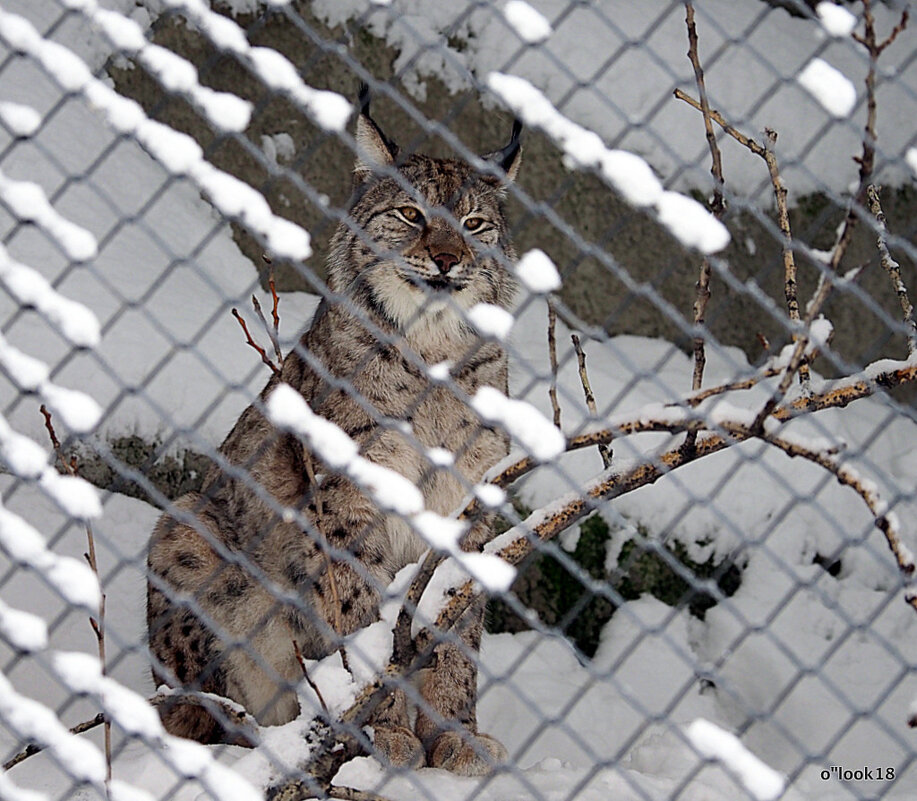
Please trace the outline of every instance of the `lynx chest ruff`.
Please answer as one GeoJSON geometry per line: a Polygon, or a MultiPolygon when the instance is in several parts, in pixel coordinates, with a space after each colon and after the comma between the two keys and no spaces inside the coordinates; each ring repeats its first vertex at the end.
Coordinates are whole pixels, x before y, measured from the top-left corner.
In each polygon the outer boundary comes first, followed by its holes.
{"type": "MultiPolygon", "coordinates": [[[[482,424],[466,401],[483,385],[507,392],[506,356],[497,343],[480,339],[464,315],[479,302],[509,308],[515,290],[509,267],[514,257],[502,205],[505,183],[514,179],[520,162],[519,125],[507,146],[473,163],[402,153],[370,117],[365,93],[356,130],[357,155],[349,213],[333,237],[328,265],[328,285],[335,302],[323,301],[310,327],[253,404],[246,409],[221,446],[222,465],[211,468],[200,491],[182,497],[158,521],[149,547],[148,626],[155,683],[221,695],[241,704],[263,725],[283,723],[299,714],[295,685],[302,679],[295,649],[316,660],[333,652],[344,637],[378,618],[380,596],[396,571],[419,557],[426,547],[403,519],[379,509],[344,471],[335,471],[295,437],[275,429],[263,415],[264,403],[281,381],[299,393],[315,414],[333,422],[357,443],[362,458],[400,473],[421,490],[426,507],[443,515],[453,514],[484,473],[507,453],[506,436],[482,424]]],[[[469,775],[487,772],[506,752],[496,740],[477,731],[475,650],[479,644],[483,607],[476,607],[437,645],[433,662],[417,676],[421,701],[412,716],[404,692],[397,687],[372,715],[376,750],[381,759],[408,766],[430,765],[469,775]]],[[[205,742],[238,741],[239,735],[204,707],[175,699],[159,708],[168,731],[205,742]]],[[[468,533],[463,547],[479,547],[490,523],[482,519],[468,533]]]]}

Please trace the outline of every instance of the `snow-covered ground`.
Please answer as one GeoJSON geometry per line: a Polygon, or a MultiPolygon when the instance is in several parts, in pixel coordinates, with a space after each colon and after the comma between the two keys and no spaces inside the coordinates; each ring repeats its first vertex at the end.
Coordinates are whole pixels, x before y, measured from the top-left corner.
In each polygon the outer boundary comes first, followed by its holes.
{"type": "MultiPolygon", "coordinates": [[[[396,798],[670,799],[731,799],[744,797],[733,778],[698,758],[696,719],[739,733],[745,748],[787,779],[787,799],[915,798],[917,746],[905,720],[917,686],[909,672],[917,662],[917,616],[903,601],[894,561],[859,499],[813,466],[752,443],[705,459],[603,509],[615,533],[609,547],[609,565],[635,525],[682,543],[697,560],[737,553],[745,567],[739,592],[698,620],[646,596],[623,606],[605,628],[595,659],[582,664],[562,638],[533,633],[485,637],[482,650],[480,726],[504,741],[518,769],[480,782],[429,770],[392,778],[370,759],[346,765],[338,781],[396,798]],[[830,770],[895,769],[896,779],[840,784],[830,770]],[[841,557],[841,572],[835,577],[813,562],[816,555],[841,557]]],[[[229,228],[189,179],[173,177],[131,138],[119,138],[81,97],[64,93],[33,60],[12,56],[1,73],[0,100],[27,104],[47,119],[35,138],[15,142],[0,128],[0,168],[8,178],[37,182],[60,215],[92,232],[99,255],[74,267],[49,234],[35,226],[19,226],[0,204],[0,231],[10,256],[40,272],[64,296],[87,306],[102,324],[99,347],[75,355],[67,338],[35,311],[19,311],[8,291],[0,292],[0,324],[7,343],[53,366],[52,382],[87,393],[104,408],[100,436],[134,433],[204,448],[217,444],[267,376],[228,310],[246,307],[257,282],[254,267],[236,250],[229,228]]],[[[607,4],[620,35],[647,39],[666,64],[633,47],[596,84],[624,110],[617,118],[581,89],[560,109],[613,144],[638,150],[663,177],[704,149],[702,137],[673,137],[662,143],[623,126],[679,82],[690,85],[680,4],[607,4]],[[665,7],[670,9],[650,37],[641,34],[665,7]]],[[[111,494],[93,523],[107,602],[109,664],[114,678],[144,696],[152,692],[143,644],[144,551],[157,511],[140,501],[111,494]]],[[[903,524],[906,544],[917,550],[917,462],[914,420],[883,400],[872,399],[792,425],[796,434],[846,442],[852,463],[873,481],[903,524]]],[[[862,61],[853,47],[823,39],[820,27],[772,11],[748,38],[788,80],[752,117],[779,128],[787,153],[800,152],[829,117],[792,77],[815,51],[860,83],[862,61]]],[[[685,395],[691,384],[691,361],[668,342],[620,336],[609,342],[585,341],[591,382],[601,411],[632,412],[685,395]]],[[[697,4],[705,49],[721,54],[710,75],[712,103],[743,117],[776,75],[724,44],[726,32],[743,33],[765,5],[712,0],[697,4]]],[[[95,651],[85,611],[69,608],[43,577],[4,561],[0,592],[5,603],[48,620],[51,651],[95,651]]],[[[493,46],[509,34],[503,16],[480,8],[468,16],[469,47],[461,56],[480,76],[497,68],[526,77],[556,102],[569,86],[547,56],[533,49],[507,67],[505,49],[493,46]]],[[[510,335],[512,393],[550,416],[545,302],[525,296],[510,335]]],[[[54,554],[82,559],[86,535],[34,484],[1,476],[2,504],[47,537],[54,554]]],[[[4,644],[0,661],[15,690],[58,710],[69,724],[93,716],[96,703],[72,698],[46,653],[16,657],[4,644]]],[[[585,77],[595,69],[595,40],[609,53],[611,28],[584,7],[555,22],[562,3],[532,2],[554,26],[546,48],[585,77]]],[[[151,746],[116,736],[115,777],[158,798],[194,799],[202,785],[182,780],[151,746]]],[[[566,456],[542,467],[518,488],[527,505],[538,507],[601,471],[599,455],[591,451],[566,456]]],[[[907,147],[914,106],[914,64],[909,61],[883,91],[880,142],[892,153],[907,147]]],[[[410,41],[407,25],[432,36],[458,14],[462,5],[406,2],[393,4],[409,16],[389,24],[385,7],[374,11],[378,31],[395,43],[410,41]]],[[[833,154],[855,151],[856,130],[843,124],[833,127],[799,168],[841,191],[849,181],[833,154]]],[[[568,331],[557,324],[564,432],[577,433],[588,419],[568,331]]],[[[46,439],[36,397],[22,394],[0,370],[0,410],[13,428],[45,446],[46,439]]],[[[32,757],[8,775],[18,786],[76,799],[54,757],[32,757]]],[[[72,15],[52,35],[98,67],[105,56],[97,35],[72,15]]],[[[711,347],[706,376],[709,385],[750,370],[739,350],[711,347]]],[[[56,0],[3,0],[2,11],[24,14],[44,31],[60,14],[56,0]]],[[[315,309],[316,298],[299,294],[282,298],[283,333],[291,339],[315,309]]],[[[270,774],[264,754],[224,748],[219,758],[256,783],[270,774]]],[[[654,433],[615,443],[615,460],[633,459],[669,441],[654,433]]],[[[270,751],[293,761],[303,750],[295,725],[269,735],[270,751]]],[[[656,131],[693,127],[689,112],[669,102],[650,125],[656,131]]],[[[316,2],[313,7],[333,21],[359,8],[355,2],[316,2]]],[[[10,695],[0,686],[4,752],[12,750],[10,695]]],[[[751,409],[765,397],[761,387],[730,402],[751,409]]],[[[415,73],[454,74],[424,56],[415,73]]],[[[726,175],[744,181],[738,157],[726,175]]],[[[729,751],[730,741],[714,736],[713,746],[729,751]]],[[[0,784],[0,797],[25,798],[0,784]]]]}

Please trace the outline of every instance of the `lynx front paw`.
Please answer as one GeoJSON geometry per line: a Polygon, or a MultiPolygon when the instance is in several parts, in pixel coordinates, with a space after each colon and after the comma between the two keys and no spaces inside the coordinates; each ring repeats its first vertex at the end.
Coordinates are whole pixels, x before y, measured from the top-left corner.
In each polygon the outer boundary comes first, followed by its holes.
{"type": "Polygon", "coordinates": [[[428,766],[441,768],[462,776],[481,776],[490,773],[496,765],[507,760],[507,751],[499,741],[486,734],[474,734],[470,732],[445,732],[436,737],[429,752],[428,766]]]}
{"type": "Polygon", "coordinates": [[[386,726],[376,725],[374,729],[374,743],[376,754],[392,766],[415,769],[425,766],[425,755],[421,742],[411,730],[403,726],[393,725],[386,726]]]}

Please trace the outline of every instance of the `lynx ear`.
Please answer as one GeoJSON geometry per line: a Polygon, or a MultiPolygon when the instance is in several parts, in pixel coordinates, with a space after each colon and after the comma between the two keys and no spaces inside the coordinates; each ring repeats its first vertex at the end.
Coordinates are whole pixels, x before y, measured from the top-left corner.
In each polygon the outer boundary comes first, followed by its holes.
{"type": "Polygon", "coordinates": [[[369,86],[362,84],[359,93],[360,113],[357,120],[355,136],[357,148],[357,158],[355,166],[355,174],[359,179],[364,180],[370,176],[374,170],[394,164],[399,151],[399,147],[386,136],[369,114],[370,98],[369,86]]]}
{"type": "Polygon", "coordinates": [[[519,119],[515,119],[513,125],[511,136],[509,143],[501,149],[482,157],[498,166],[505,172],[508,182],[515,181],[521,162],[522,152],[521,141],[522,123],[519,119]]]}

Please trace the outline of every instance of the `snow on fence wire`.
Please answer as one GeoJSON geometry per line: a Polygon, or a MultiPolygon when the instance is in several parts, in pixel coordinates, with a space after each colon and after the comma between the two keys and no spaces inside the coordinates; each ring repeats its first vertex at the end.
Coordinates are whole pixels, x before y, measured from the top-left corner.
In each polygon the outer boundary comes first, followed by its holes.
{"type": "Polygon", "coordinates": [[[917,333],[908,288],[914,281],[917,61],[906,2],[613,2],[357,0],[3,0],[0,10],[0,608],[1,798],[246,799],[910,799],[917,795],[917,594],[913,589],[917,464],[913,452],[917,333]],[[467,168],[417,167],[413,153],[459,157],[467,168]],[[247,450],[224,439],[249,404],[247,450]],[[443,434],[448,421],[470,432],[456,444],[443,434]],[[153,528],[162,548],[146,561],[153,528]],[[508,356],[508,398],[499,365],[508,356]]]}

